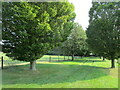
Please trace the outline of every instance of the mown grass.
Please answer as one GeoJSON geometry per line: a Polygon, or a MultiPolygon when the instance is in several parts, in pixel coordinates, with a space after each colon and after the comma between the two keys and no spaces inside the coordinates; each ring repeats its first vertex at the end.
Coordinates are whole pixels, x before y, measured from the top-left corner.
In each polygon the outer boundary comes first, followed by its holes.
{"type": "MultiPolygon", "coordinates": [[[[29,64],[24,65],[8,66],[4,67],[3,73],[3,88],[43,88],[118,88],[118,67],[117,62],[116,65],[117,66],[115,69],[111,69],[110,66],[111,64],[109,60],[103,61],[100,59],[96,57],[86,57],[82,59],[80,58],[75,59],[75,61],[57,61],[57,60],[53,62],[37,62],[37,71],[30,71],[29,68],[29,64]]],[[[44,56],[44,58],[50,57],[48,56],[44,56]]],[[[56,57],[55,55],[54,57],[56,57]]]]}

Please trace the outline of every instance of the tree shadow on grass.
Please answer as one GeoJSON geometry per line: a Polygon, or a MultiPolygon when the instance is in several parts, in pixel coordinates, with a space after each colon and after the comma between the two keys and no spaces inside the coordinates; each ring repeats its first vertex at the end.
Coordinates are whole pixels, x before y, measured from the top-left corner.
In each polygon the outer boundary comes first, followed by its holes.
{"type": "MultiPolygon", "coordinates": [[[[107,61],[99,60],[73,60],[75,61],[67,60],[59,60],[59,61],[60,62],[64,62],[62,61],[67,62],[67,61],[76,62],[89,62],[87,63],[96,62],[105,62],[107,61]]],[[[54,59],[53,63],[55,61],[55,60],[54,59]]],[[[57,59],[56,62],[58,62],[58,61],[57,59]]]]}
{"type": "MultiPolygon", "coordinates": [[[[89,63],[98,62],[105,62],[107,61],[99,60],[75,60],[71,62],[85,62],[89,63]]],[[[51,62],[63,62],[64,61],[65,62],[72,61],[70,60],[51,60],[51,62]]],[[[48,61],[49,63],[49,60],[41,60],[37,62],[44,62],[48,61]]]]}
{"type": "Polygon", "coordinates": [[[37,64],[37,71],[31,71],[27,68],[29,68],[29,65],[21,65],[17,66],[7,67],[4,69],[2,75],[3,73],[3,85],[16,84],[35,84],[42,85],[46,84],[63,83],[72,82],[86,80],[90,80],[105,76],[109,75],[108,74],[102,67],[98,67],[85,65],[72,65],[56,64],[37,64]]]}

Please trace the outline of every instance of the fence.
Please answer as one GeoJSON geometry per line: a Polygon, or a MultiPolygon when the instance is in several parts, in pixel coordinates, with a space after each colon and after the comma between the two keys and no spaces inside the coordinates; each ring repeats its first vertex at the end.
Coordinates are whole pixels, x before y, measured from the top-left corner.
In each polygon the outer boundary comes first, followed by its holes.
{"type": "MultiPolygon", "coordinates": [[[[56,62],[61,61],[70,60],[71,58],[71,56],[67,56],[53,55],[44,55],[43,57],[35,61],[40,62],[56,62]]],[[[24,61],[13,60],[6,56],[2,54],[1,53],[0,60],[1,58],[0,63],[0,68],[3,69],[3,66],[13,66],[18,64],[27,63],[24,61]]]]}
{"type": "MultiPolygon", "coordinates": [[[[72,59],[72,57],[71,56],[67,56],[53,55],[44,55],[43,57],[37,60],[37,62],[54,62],[67,61],[72,59]]],[[[1,58],[0,62],[1,66],[0,64],[2,70],[3,68],[3,66],[12,66],[25,63],[27,62],[23,61],[13,60],[8,57],[4,55],[1,55],[0,58],[1,58]]],[[[76,62],[77,60],[80,61],[78,60],[83,59],[79,56],[75,56],[74,59],[76,62]]],[[[88,61],[89,61],[90,58],[88,57],[89,58],[85,57],[84,58],[83,62],[88,61]]],[[[97,59],[95,57],[91,57],[91,59],[94,59],[92,60],[97,59]]],[[[81,61],[82,61],[83,60],[81,60],[81,61]]]]}
{"type": "Polygon", "coordinates": [[[1,58],[0,62],[1,66],[0,64],[1,67],[0,67],[2,70],[4,66],[13,66],[17,64],[24,63],[26,62],[22,61],[14,60],[9,59],[5,59],[4,56],[1,56],[0,58],[1,58]]]}
{"type": "Polygon", "coordinates": [[[42,62],[47,61],[47,62],[60,61],[71,60],[71,56],[66,56],[54,55],[44,55],[43,57],[37,60],[37,62],[41,62],[44,61],[42,62]]]}

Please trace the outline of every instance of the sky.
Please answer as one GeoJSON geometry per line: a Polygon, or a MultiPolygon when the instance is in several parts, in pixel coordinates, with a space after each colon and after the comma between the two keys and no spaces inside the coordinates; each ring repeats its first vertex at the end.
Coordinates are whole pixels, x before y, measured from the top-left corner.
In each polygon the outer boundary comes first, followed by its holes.
{"type": "Polygon", "coordinates": [[[89,24],[89,11],[92,5],[92,0],[69,0],[69,2],[73,3],[75,7],[75,11],[76,15],[75,22],[77,22],[82,26],[85,31],[89,24]]]}

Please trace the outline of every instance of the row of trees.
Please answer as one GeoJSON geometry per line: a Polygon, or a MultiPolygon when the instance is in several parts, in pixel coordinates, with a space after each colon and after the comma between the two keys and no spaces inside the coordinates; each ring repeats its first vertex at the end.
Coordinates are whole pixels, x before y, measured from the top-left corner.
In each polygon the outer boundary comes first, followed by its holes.
{"type": "Polygon", "coordinates": [[[74,59],[74,55],[80,56],[83,57],[81,56],[86,56],[90,54],[90,50],[88,50],[88,45],[87,47],[86,39],[87,39],[85,30],[83,30],[82,26],[77,23],[74,23],[73,25],[73,29],[71,31],[70,35],[68,36],[66,41],[62,43],[61,44],[60,46],[56,47],[48,53],[54,54],[65,55],[72,56],[72,62],[74,59]]]}
{"type": "Polygon", "coordinates": [[[110,60],[111,60],[111,68],[114,68],[115,66],[115,59],[116,59],[120,58],[120,17],[119,19],[120,12],[119,7],[120,9],[120,2],[92,2],[93,5],[89,12],[90,19],[89,21],[89,25],[86,31],[86,33],[79,24],[75,23],[74,24],[73,28],[71,33],[65,42],[59,47],[56,48],[61,52],[59,53],[64,53],[65,56],[66,54],[72,56],[72,60],[74,60],[74,55],[82,56],[87,54],[90,55],[90,51],[98,56],[103,57],[103,61],[106,58],[110,60]]]}
{"type": "Polygon", "coordinates": [[[91,51],[96,54],[100,56],[102,56],[111,60],[112,62],[112,66],[110,67],[114,68],[115,67],[114,63],[114,59],[118,59],[120,56],[120,22],[119,17],[118,17],[120,13],[119,10],[119,2],[103,2],[105,3],[99,2],[93,2],[93,5],[89,12],[90,18],[89,25],[86,32],[81,27],[78,23],[74,23],[75,14],[74,11],[74,6],[68,2],[48,2],[50,3],[44,2],[4,2],[2,5],[2,14],[3,12],[2,20],[2,24],[3,24],[2,28],[3,40],[2,39],[3,45],[3,52],[7,53],[6,55],[12,58],[17,60],[30,62],[30,69],[32,70],[36,70],[35,65],[35,61],[39,58],[40,58],[49,51],[56,47],[58,47],[59,51],[63,54],[65,55],[67,54],[72,56],[72,60],[74,60],[74,55],[84,56],[85,55],[90,54],[91,51]]]}

